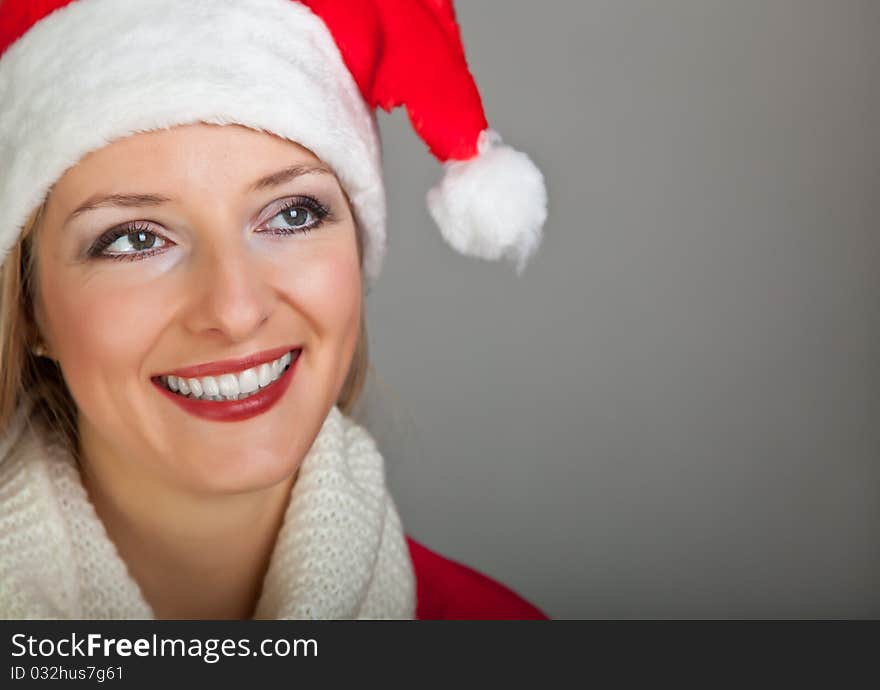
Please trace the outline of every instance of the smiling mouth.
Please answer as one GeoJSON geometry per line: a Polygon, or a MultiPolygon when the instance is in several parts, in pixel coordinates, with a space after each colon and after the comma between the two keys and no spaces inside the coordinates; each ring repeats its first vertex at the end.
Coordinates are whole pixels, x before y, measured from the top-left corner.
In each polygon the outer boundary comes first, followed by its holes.
{"type": "Polygon", "coordinates": [[[240,371],[230,372],[214,376],[206,376],[187,378],[170,375],[165,375],[153,378],[159,385],[178,396],[194,400],[217,402],[225,402],[245,399],[253,396],[276,383],[298,358],[302,348],[297,348],[272,361],[240,371]]]}

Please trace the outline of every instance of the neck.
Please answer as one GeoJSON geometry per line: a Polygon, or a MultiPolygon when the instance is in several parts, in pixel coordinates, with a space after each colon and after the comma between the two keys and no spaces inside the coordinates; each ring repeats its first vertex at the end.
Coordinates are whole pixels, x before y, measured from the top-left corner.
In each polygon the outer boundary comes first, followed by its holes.
{"type": "Polygon", "coordinates": [[[253,616],[296,475],[265,489],[234,494],[202,494],[160,484],[153,478],[133,471],[132,464],[115,462],[97,447],[83,448],[81,471],[84,486],[108,534],[158,619],[247,619],[253,616]]]}

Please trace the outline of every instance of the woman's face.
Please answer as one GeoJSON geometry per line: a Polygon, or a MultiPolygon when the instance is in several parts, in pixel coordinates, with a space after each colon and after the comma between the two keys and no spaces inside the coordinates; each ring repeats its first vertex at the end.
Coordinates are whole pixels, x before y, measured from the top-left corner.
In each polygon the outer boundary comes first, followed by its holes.
{"type": "MultiPolygon", "coordinates": [[[[289,141],[241,127],[198,124],[132,136],[92,153],[65,174],[52,189],[35,243],[37,269],[36,320],[53,358],[57,359],[78,409],[83,457],[112,458],[119,471],[199,492],[236,492],[267,487],[294,474],[342,388],[358,338],[362,293],[355,221],[336,176],[311,152],[289,141]],[[255,366],[258,405],[207,400],[194,404],[163,388],[158,377],[193,366],[268,352],[293,350],[292,367],[277,381],[263,385],[280,370],[255,366]]],[[[246,366],[233,366],[212,376],[221,393],[253,386],[254,376],[238,376],[246,366]]],[[[206,377],[194,376],[208,395],[206,377]]]]}

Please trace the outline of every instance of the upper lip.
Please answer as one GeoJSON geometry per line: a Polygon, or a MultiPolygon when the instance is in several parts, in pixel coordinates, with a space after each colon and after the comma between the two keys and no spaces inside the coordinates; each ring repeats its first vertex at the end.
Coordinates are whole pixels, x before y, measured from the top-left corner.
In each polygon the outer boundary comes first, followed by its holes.
{"type": "Polygon", "coordinates": [[[175,376],[183,378],[195,378],[219,374],[242,371],[274,360],[293,350],[300,349],[300,346],[282,346],[252,354],[242,358],[210,362],[178,369],[164,373],[162,376],[175,376]]]}

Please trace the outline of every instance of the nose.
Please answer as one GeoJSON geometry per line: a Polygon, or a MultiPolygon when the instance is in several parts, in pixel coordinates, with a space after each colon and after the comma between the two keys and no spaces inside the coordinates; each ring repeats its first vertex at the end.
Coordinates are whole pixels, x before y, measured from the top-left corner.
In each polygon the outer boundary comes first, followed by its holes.
{"type": "Polygon", "coordinates": [[[271,313],[276,296],[267,280],[268,273],[263,261],[242,243],[224,242],[213,248],[205,248],[201,251],[191,276],[192,301],[188,315],[188,326],[195,334],[221,336],[230,341],[243,342],[253,338],[271,313]]]}

